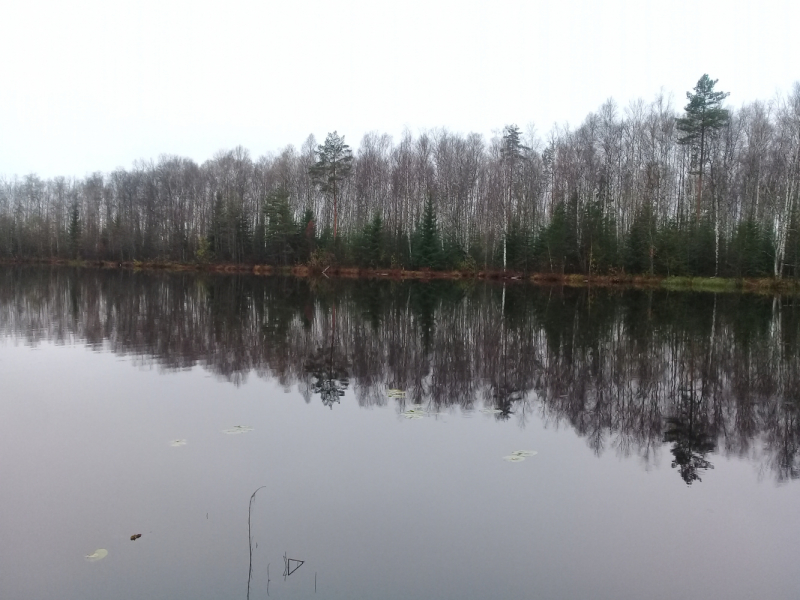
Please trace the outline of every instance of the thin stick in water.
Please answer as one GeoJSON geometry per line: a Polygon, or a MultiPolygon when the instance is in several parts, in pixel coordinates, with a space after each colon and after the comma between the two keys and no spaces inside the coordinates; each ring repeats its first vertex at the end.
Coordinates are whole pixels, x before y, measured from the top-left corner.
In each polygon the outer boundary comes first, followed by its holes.
{"type": "Polygon", "coordinates": [[[249,567],[247,591],[247,599],[249,600],[250,587],[252,576],[252,558],[253,550],[251,528],[251,519],[252,509],[256,494],[259,490],[264,488],[267,486],[261,486],[255,490],[251,496],[249,503],[248,520],[249,553],[249,567]]]}

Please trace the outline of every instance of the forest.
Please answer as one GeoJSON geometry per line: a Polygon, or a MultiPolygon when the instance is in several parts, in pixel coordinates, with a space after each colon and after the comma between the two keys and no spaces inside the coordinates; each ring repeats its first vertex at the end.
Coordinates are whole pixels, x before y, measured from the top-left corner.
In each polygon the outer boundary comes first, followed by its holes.
{"type": "Polygon", "coordinates": [[[367,133],[354,151],[336,130],[321,143],[311,134],[302,145],[254,159],[244,147],[221,151],[202,164],[174,155],[135,162],[131,168],[77,178],[25,176],[0,178],[0,260],[38,260],[61,259],[293,265],[477,271],[498,270],[528,273],[633,274],[718,277],[800,277],[800,81],[786,94],[733,108],[725,104],[728,94],[717,89],[717,81],[703,74],[680,110],[662,93],[649,102],[639,99],[622,108],[609,99],[578,126],[558,125],[542,136],[534,127],[504,126],[489,140],[476,133],[463,134],[441,129],[413,133],[407,129],[398,140],[378,132],[367,133]]]}

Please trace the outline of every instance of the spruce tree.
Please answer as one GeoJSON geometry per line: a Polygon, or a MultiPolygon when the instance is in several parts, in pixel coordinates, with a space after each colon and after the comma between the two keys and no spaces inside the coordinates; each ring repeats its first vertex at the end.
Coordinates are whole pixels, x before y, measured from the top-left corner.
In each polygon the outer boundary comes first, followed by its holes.
{"type": "Polygon", "coordinates": [[[265,232],[267,255],[271,261],[279,262],[281,264],[288,264],[295,253],[295,238],[297,227],[289,205],[289,194],[283,188],[270,193],[267,197],[264,204],[265,232]]]}
{"type": "Polygon", "coordinates": [[[519,178],[517,164],[524,160],[526,152],[531,149],[521,143],[521,132],[518,126],[514,124],[504,126],[501,150],[501,155],[505,164],[504,174],[505,180],[503,206],[503,270],[507,268],[509,228],[509,213],[514,203],[516,187],[515,180],[519,178]]]}
{"type": "Polygon", "coordinates": [[[79,210],[77,202],[73,202],[71,209],[69,229],[70,250],[73,258],[78,258],[80,249],[81,228],[81,224],[79,216],[79,210]]]}
{"type": "Polygon", "coordinates": [[[440,263],[441,245],[437,225],[437,219],[433,204],[433,199],[429,196],[426,203],[421,224],[418,229],[418,242],[415,262],[421,267],[426,268],[437,269],[441,267],[440,263]]]}
{"type": "Polygon", "coordinates": [[[379,213],[376,212],[368,228],[369,236],[368,238],[367,249],[371,266],[378,267],[383,264],[383,222],[379,213]]]}

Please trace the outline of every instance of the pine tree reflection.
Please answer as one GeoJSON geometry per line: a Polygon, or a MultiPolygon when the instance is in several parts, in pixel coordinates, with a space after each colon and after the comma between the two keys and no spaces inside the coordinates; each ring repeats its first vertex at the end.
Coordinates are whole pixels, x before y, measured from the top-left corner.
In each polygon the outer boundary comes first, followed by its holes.
{"type": "Polygon", "coordinates": [[[507,312],[512,312],[511,302],[507,305],[507,291],[504,283],[501,293],[499,312],[491,316],[492,324],[488,338],[489,342],[486,347],[486,365],[489,382],[487,393],[492,408],[501,412],[495,414],[498,420],[507,420],[514,412],[514,407],[524,398],[525,380],[524,371],[525,365],[520,354],[520,338],[516,333],[513,320],[507,312]]]}
{"type": "Polygon", "coordinates": [[[305,368],[312,378],[311,392],[320,395],[323,405],[332,409],[334,404],[339,402],[349,385],[349,377],[345,359],[337,349],[336,344],[336,304],[334,303],[331,316],[331,331],[327,347],[321,347],[307,360],[305,368]]]}
{"type": "Polygon", "coordinates": [[[663,441],[674,444],[671,449],[674,459],[671,466],[678,469],[682,479],[689,485],[696,481],[702,481],[699,472],[713,468],[713,464],[705,457],[717,448],[713,438],[709,432],[709,425],[705,414],[700,409],[700,403],[696,401],[694,391],[681,393],[677,415],[666,419],[667,425],[663,441]]]}

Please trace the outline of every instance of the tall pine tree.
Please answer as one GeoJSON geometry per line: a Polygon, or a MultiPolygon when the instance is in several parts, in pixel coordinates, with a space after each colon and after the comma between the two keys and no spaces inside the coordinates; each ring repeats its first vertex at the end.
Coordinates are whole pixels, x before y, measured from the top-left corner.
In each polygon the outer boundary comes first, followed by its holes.
{"type": "Polygon", "coordinates": [[[687,98],[689,102],[684,109],[687,116],[677,119],[676,126],[683,134],[677,141],[692,148],[692,162],[695,167],[694,171],[697,176],[696,221],[700,221],[701,211],[702,185],[705,164],[708,160],[707,149],[709,140],[712,135],[726,124],[729,118],[729,112],[721,106],[722,101],[730,94],[713,90],[718,80],[712,80],[705,73],[698,81],[693,93],[687,91],[687,98]]]}
{"type": "Polygon", "coordinates": [[[333,238],[335,244],[338,227],[338,201],[341,196],[341,183],[351,174],[353,157],[350,147],[345,143],[344,136],[340,136],[335,131],[328,134],[324,144],[319,145],[315,152],[317,159],[316,163],[309,170],[311,177],[322,192],[331,194],[333,202],[333,238]]]}

